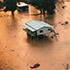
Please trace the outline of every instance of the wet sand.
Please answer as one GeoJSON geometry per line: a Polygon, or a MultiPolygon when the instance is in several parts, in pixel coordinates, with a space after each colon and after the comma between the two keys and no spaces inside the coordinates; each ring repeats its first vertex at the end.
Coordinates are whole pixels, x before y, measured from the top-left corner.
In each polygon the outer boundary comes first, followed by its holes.
{"type": "Polygon", "coordinates": [[[69,38],[70,34],[70,10],[69,11],[70,7],[70,2],[65,2],[66,7],[63,10],[62,6],[64,6],[64,5],[60,3],[60,5],[58,2],[56,10],[56,14],[55,14],[52,16],[45,15],[47,16],[44,19],[43,14],[41,17],[40,15],[36,16],[30,14],[34,14],[39,13],[39,12],[35,10],[35,9],[31,7],[33,9],[29,9],[32,11],[28,13],[26,12],[22,13],[18,13],[16,10],[14,19],[13,17],[12,17],[10,12],[4,13],[5,12],[0,12],[0,70],[32,70],[30,69],[30,65],[32,65],[32,64],[37,62],[40,63],[40,67],[33,70],[66,70],[66,67],[68,63],[70,67],[70,64],[70,36],[69,38]],[[32,41],[32,40],[27,38],[26,32],[22,30],[22,24],[26,24],[24,23],[28,22],[32,20],[37,20],[44,21],[54,26],[55,27],[55,31],[59,33],[59,35],[57,39],[58,40],[54,39],[53,40],[51,39],[45,39],[38,41],[32,41]],[[69,23],[66,25],[60,25],[66,21],[68,21],[69,23]],[[62,23],[59,23],[60,22],[62,23]]]}

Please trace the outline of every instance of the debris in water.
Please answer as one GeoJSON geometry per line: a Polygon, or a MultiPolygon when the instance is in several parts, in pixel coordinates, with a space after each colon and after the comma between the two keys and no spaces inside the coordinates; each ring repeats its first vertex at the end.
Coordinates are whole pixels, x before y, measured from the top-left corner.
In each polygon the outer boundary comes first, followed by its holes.
{"type": "Polygon", "coordinates": [[[66,21],[65,22],[60,25],[65,25],[69,23],[70,22],[66,21]]]}
{"type": "Polygon", "coordinates": [[[55,33],[54,36],[58,36],[59,34],[60,33],[55,33]]]}
{"type": "Polygon", "coordinates": [[[65,24],[68,24],[68,21],[65,21],[65,24]]]}
{"type": "Polygon", "coordinates": [[[63,22],[61,25],[65,25],[63,22]]]}
{"type": "Polygon", "coordinates": [[[69,65],[68,63],[65,69],[68,70],[69,70],[69,65]]]}
{"type": "Polygon", "coordinates": [[[59,34],[60,33],[56,33],[53,35],[49,37],[52,38],[53,40],[53,38],[58,36],[59,34]]]}
{"type": "Polygon", "coordinates": [[[59,24],[61,23],[60,21],[59,24]]]}
{"type": "Polygon", "coordinates": [[[63,9],[66,7],[62,6],[63,9]]]}
{"type": "Polygon", "coordinates": [[[49,37],[53,39],[55,37],[53,35],[49,37]]]}
{"type": "Polygon", "coordinates": [[[63,10],[66,6],[62,6],[63,10]]]}
{"type": "Polygon", "coordinates": [[[13,51],[14,51],[14,49],[10,50],[13,51]]]}
{"type": "Polygon", "coordinates": [[[31,69],[39,67],[41,65],[39,63],[35,63],[35,64],[30,66],[30,68],[33,68],[31,69]]]}

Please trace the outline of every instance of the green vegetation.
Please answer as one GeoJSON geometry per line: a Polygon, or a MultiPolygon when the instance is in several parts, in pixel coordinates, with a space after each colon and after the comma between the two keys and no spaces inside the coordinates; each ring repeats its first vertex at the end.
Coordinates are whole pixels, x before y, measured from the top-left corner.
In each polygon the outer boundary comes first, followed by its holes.
{"type": "Polygon", "coordinates": [[[12,1],[14,0],[4,0],[4,6],[7,7],[3,10],[6,12],[10,10],[12,14],[13,16],[14,14],[14,12],[17,8],[17,0],[12,1]]]}
{"type": "Polygon", "coordinates": [[[45,11],[47,11],[47,14],[53,14],[54,13],[55,5],[56,1],[55,3],[56,0],[13,0],[15,1],[11,0],[3,0],[3,4],[0,0],[0,8],[4,8],[5,6],[5,8],[6,9],[2,10],[6,12],[10,10],[13,16],[14,14],[14,12],[17,8],[17,2],[18,2],[22,1],[32,5],[33,6],[41,11],[41,15],[43,12],[43,15],[45,15],[45,11]]]}
{"type": "Polygon", "coordinates": [[[29,0],[29,4],[30,4],[41,11],[41,15],[43,13],[45,16],[45,11],[47,11],[47,14],[53,14],[54,12],[55,6],[55,2],[56,4],[55,0],[29,0]]]}
{"type": "Polygon", "coordinates": [[[12,15],[14,15],[14,12],[17,8],[17,2],[19,1],[15,0],[14,1],[12,0],[3,0],[3,4],[0,0],[0,9],[5,7],[6,8],[2,11],[8,12],[6,11],[11,11],[12,15]]]}
{"type": "Polygon", "coordinates": [[[4,6],[2,2],[0,0],[0,8],[1,10],[4,6]]]}

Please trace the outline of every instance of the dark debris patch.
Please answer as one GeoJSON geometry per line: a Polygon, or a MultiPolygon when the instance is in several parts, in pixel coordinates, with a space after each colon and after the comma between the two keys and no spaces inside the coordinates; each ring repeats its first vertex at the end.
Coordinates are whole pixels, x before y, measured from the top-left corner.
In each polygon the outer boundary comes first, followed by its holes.
{"type": "Polygon", "coordinates": [[[15,51],[13,48],[11,51],[15,51]]]}
{"type": "Polygon", "coordinates": [[[61,23],[60,21],[59,23],[61,23]]]}
{"type": "Polygon", "coordinates": [[[70,22],[66,21],[65,22],[60,25],[66,25],[70,22]]]}
{"type": "Polygon", "coordinates": [[[60,24],[63,25],[64,25],[64,23],[60,24]]]}
{"type": "Polygon", "coordinates": [[[65,24],[68,24],[68,21],[65,21],[65,24]]]}
{"type": "Polygon", "coordinates": [[[32,65],[29,67],[32,69],[39,67],[41,65],[38,63],[36,63],[32,65]]]}
{"type": "Polygon", "coordinates": [[[64,10],[66,6],[62,6],[62,7],[64,10]]]}

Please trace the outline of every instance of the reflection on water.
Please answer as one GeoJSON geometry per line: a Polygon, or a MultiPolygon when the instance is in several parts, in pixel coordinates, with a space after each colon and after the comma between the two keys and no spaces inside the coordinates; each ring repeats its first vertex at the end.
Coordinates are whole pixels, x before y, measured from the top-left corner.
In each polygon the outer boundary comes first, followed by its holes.
{"type": "Polygon", "coordinates": [[[40,40],[35,39],[37,40],[33,40],[30,36],[30,39],[28,36],[26,42],[27,42],[33,47],[42,47],[40,46],[44,47],[44,45],[48,45],[53,42],[49,37],[43,37],[38,39],[40,40]]]}

